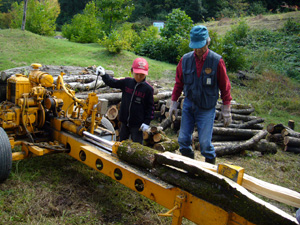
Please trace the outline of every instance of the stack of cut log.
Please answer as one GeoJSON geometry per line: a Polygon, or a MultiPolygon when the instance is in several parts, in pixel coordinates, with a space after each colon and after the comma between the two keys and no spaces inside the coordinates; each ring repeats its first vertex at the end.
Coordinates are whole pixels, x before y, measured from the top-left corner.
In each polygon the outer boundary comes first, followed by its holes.
{"type": "Polygon", "coordinates": [[[173,152],[178,149],[179,149],[179,145],[177,141],[169,138],[167,136],[162,130],[162,127],[152,126],[148,129],[149,130],[143,132],[144,145],[155,149],[164,152],[166,151],[173,152]]]}
{"type": "Polygon", "coordinates": [[[286,126],[282,124],[272,124],[272,123],[267,126],[267,131],[269,132],[266,138],[268,141],[276,143],[283,151],[298,153],[300,153],[300,132],[293,131],[294,125],[293,121],[289,121],[288,126],[286,126]]]}

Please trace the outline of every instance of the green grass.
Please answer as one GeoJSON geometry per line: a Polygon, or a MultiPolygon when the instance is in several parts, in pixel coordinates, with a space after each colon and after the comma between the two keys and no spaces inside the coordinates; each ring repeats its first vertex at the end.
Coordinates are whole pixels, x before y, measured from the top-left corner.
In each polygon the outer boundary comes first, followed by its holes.
{"type": "MultiPolygon", "coordinates": [[[[109,70],[113,70],[117,76],[128,76],[133,60],[138,56],[128,51],[124,51],[118,55],[111,55],[106,52],[104,48],[97,44],[82,44],[70,42],[64,39],[55,39],[52,37],[45,37],[34,34],[27,31],[23,31],[15,29],[6,29],[4,30],[0,30],[0,71],[12,68],[31,65],[31,63],[39,63],[45,65],[57,65],[80,66],[84,67],[96,65],[96,66],[100,65],[109,70]]],[[[176,65],[173,65],[146,58],[149,63],[149,76],[151,79],[168,78],[171,74],[175,74],[176,65]]]]}
{"type": "MultiPolygon", "coordinates": [[[[140,195],[109,178],[66,155],[51,155],[46,157],[36,158],[14,162],[11,175],[7,181],[0,185],[0,224],[143,224],[171,224],[171,218],[158,217],[157,213],[167,212],[166,209],[140,195]]],[[[34,62],[47,65],[82,66],[102,65],[105,69],[113,70],[116,76],[127,76],[132,62],[137,56],[130,52],[125,51],[118,55],[110,55],[99,44],[80,44],[58,39],[51,37],[42,37],[26,31],[8,29],[10,30],[0,30],[0,71],[21,66],[27,66],[34,62]]],[[[266,55],[261,54],[263,63],[258,63],[248,72],[252,79],[246,80],[239,80],[234,72],[229,74],[232,85],[232,99],[243,104],[252,104],[255,108],[255,115],[265,118],[265,125],[272,123],[282,123],[286,125],[290,119],[295,121],[296,131],[300,131],[300,83],[278,73],[268,66],[274,62],[267,61],[273,59],[270,52],[275,51],[270,45],[264,46],[268,52],[264,51],[266,55]]],[[[264,155],[254,152],[247,152],[243,155],[221,157],[217,159],[217,163],[224,162],[241,166],[245,168],[245,173],[263,180],[300,192],[300,155],[281,151],[274,155],[264,155]]],[[[160,62],[147,58],[150,68],[148,79],[169,81],[167,85],[173,86],[174,82],[176,65],[160,62]]],[[[299,18],[300,13],[296,12],[291,14],[287,14],[248,18],[249,23],[260,28],[269,29],[281,28],[286,18],[291,16],[299,18]]],[[[208,27],[214,29],[220,34],[231,26],[234,20],[206,23],[208,27]]],[[[262,198],[289,213],[295,216],[295,208],[259,196],[262,198]]],[[[252,55],[250,50],[247,56],[251,62],[259,55],[252,55]]],[[[168,135],[177,137],[171,130],[166,130],[168,135]]],[[[197,151],[196,156],[198,160],[204,160],[197,151]]],[[[183,224],[193,224],[184,219],[183,224]]]]}

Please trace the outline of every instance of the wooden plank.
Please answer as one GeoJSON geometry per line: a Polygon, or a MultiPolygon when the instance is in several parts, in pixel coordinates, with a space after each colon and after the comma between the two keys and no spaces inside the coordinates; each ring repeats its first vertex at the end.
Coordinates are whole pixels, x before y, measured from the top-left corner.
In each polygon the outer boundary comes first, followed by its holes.
{"type": "MultiPolygon", "coordinates": [[[[244,174],[242,185],[244,187],[248,190],[261,195],[288,205],[298,208],[300,208],[300,193],[284,187],[263,181],[249,175],[244,174]]],[[[187,162],[195,166],[204,168],[217,173],[217,166],[207,163],[195,160],[176,154],[169,152],[159,153],[175,160],[182,160],[187,162]]]]}

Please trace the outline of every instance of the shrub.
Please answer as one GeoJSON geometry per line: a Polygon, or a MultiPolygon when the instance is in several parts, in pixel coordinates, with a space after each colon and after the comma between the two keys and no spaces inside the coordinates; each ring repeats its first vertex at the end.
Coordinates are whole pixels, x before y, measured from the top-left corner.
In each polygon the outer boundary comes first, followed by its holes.
{"type": "Polygon", "coordinates": [[[71,24],[66,24],[62,26],[62,34],[63,36],[71,41],[75,42],[84,43],[95,43],[99,40],[98,39],[103,37],[105,33],[101,31],[101,23],[97,20],[96,13],[97,15],[97,10],[94,2],[89,2],[86,6],[83,12],[83,14],[78,14],[73,17],[71,24]]]}
{"type": "Polygon", "coordinates": [[[285,22],[283,29],[282,27],[282,31],[288,34],[299,34],[300,32],[300,23],[298,23],[294,21],[290,18],[289,17],[286,23],[285,22]]]}
{"type": "MultiPolygon", "coordinates": [[[[60,8],[58,0],[47,0],[43,1],[33,0],[28,2],[27,9],[26,24],[25,29],[34,33],[42,35],[54,35],[56,27],[56,20],[60,12],[60,8]]],[[[24,2],[19,3],[15,2],[12,4],[12,10],[10,11],[12,18],[11,28],[21,28],[23,16],[24,2]]]]}
{"type": "Polygon", "coordinates": [[[5,29],[9,28],[12,18],[12,17],[11,13],[0,13],[0,27],[1,29],[5,29]]]}
{"type": "Polygon", "coordinates": [[[174,36],[174,35],[178,35],[182,37],[187,37],[189,36],[189,32],[191,29],[193,24],[192,20],[185,12],[180,10],[181,9],[173,9],[171,13],[166,16],[166,20],[165,27],[161,29],[161,36],[166,38],[170,38],[174,36]]]}
{"type": "Polygon", "coordinates": [[[139,38],[136,33],[132,28],[132,24],[127,23],[123,23],[118,29],[113,31],[109,36],[104,36],[103,40],[99,40],[98,43],[106,48],[108,52],[116,54],[121,52],[122,50],[126,50],[133,51],[134,47],[134,46],[138,41],[139,38]]]}

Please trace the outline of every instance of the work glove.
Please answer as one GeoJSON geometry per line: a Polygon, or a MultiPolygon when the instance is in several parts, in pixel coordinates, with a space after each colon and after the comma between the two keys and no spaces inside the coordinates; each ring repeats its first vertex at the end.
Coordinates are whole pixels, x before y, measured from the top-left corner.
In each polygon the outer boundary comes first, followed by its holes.
{"type": "Polygon", "coordinates": [[[229,126],[232,121],[231,113],[229,112],[231,112],[230,107],[231,109],[230,104],[226,105],[222,105],[221,108],[221,116],[223,119],[224,127],[225,127],[229,126]]]}
{"type": "Polygon", "coordinates": [[[143,122],[140,128],[140,130],[144,131],[143,132],[148,130],[150,126],[144,123],[143,122]]]}
{"type": "Polygon", "coordinates": [[[98,66],[96,70],[96,75],[104,76],[105,74],[105,70],[102,66],[98,66]]]}
{"type": "Polygon", "coordinates": [[[170,119],[174,111],[175,116],[177,116],[177,109],[179,104],[180,103],[176,101],[172,101],[170,106],[169,113],[169,115],[170,119]]]}

